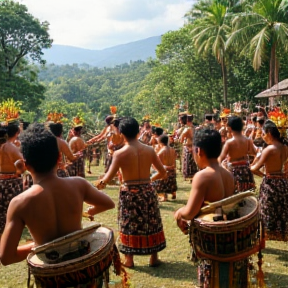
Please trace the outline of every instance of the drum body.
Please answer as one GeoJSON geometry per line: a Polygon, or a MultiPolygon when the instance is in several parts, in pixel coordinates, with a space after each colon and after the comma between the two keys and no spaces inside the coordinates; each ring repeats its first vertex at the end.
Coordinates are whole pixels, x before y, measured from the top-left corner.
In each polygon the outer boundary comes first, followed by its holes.
{"type": "Polygon", "coordinates": [[[80,284],[87,284],[96,279],[103,276],[114,260],[120,261],[119,253],[114,243],[114,236],[112,230],[105,227],[101,227],[97,224],[87,228],[70,234],[64,237],[59,238],[42,246],[38,246],[33,252],[28,255],[27,260],[29,271],[35,278],[36,287],[75,287],[80,284]]]}
{"type": "Polygon", "coordinates": [[[257,199],[250,195],[239,202],[222,207],[224,214],[233,212],[233,219],[237,215],[235,220],[217,221],[213,221],[214,214],[205,214],[195,218],[190,228],[191,245],[197,258],[201,259],[198,269],[198,281],[205,287],[204,283],[209,283],[209,287],[217,288],[248,287],[249,257],[250,256],[260,251],[263,244],[262,233],[260,222],[259,205],[257,199]]]}

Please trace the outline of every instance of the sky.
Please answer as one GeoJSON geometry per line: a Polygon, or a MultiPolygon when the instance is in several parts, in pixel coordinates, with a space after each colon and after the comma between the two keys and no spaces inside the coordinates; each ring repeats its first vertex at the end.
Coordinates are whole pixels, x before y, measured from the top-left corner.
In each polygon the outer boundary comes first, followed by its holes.
{"type": "Polygon", "coordinates": [[[42,22],[47,21],[50,23],[49,32],[54,44],[66,45],[95,50],[99,50],[114,46],[148,38],[154,36],[158,36],[172,30],[176,30],[183,26],[185,13],[190,9],[196,0],[17,0],[26,6],[31,14],[42,22]]]}

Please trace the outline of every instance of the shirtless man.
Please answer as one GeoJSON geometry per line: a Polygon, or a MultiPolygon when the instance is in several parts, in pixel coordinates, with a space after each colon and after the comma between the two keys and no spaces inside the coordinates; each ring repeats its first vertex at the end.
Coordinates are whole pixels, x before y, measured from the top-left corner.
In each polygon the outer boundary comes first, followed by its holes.
{"type": "Polygon", "coordinates": [[[74,127],[74,136],[70,139],[69,144],[68,142],[70,148],[73,153],[75,153],[83,151],[86,147],[86,145],[83,139],[81,138],[82,126],[78,126],[80,127],[74,127]]]}
{"type": "Polygon", "coordinates": [[[0,236],[3,231],[5,226],[7,210],[11,199],[23,191],[23,180],[21,176],[16,172],[16,168],[14,164],[16,161],[22,159],[23,157],[18,148],[13,143],[17,136],[18,130],[19,129],[17,125],[12,125],[8,128],[8,126],[0,127],[0,197],[1,201],[0,210],[0,236]],[[8,131],[10,136],[8,141],[7,137],[8,131]]]}
{"type": "Polygon", "coordinates": [[[159,151],[157,154],[167,173],[167,178],[165,179],[155,181],[153,184],[157,193],[160,194],[164,193],[164,197],[162,201],[167,201],[168,195],[167,197],[167,193],[172,194],[172,199],[176,199],[177,184],[176,177],[176,158],[177,156],[175,151],[176,150],[171,147],[170,147],[168,142],[169,138],[167,135],[164,134],[159,137],[159,151]]]}
{"type": "Polygon", "coordinates": [[[224,146],[222,150],[221,154],[218,159],[219,163],[229,170],[233,173],[235,179],[235,183],[237,192],[241,192],[246,191],[255,187],[255,183],[253,175],[250,170],[249,165],[249,155],[256,155],[256,150],[251,139],[249,139],[242,134],[243,125],[243,121],[240,117],[236,116],[228,117],[228,130],[231,131],[233,137],[225,142],[224,146]]]}
{"type": "Polygon", "coordinates": [[[81,137],[82,126],[73,127],[74,135],[70,140],[68,144],[71,150],[74,154],[78,153],[79,155],[76,161],[75,161],[67,167],[70,176],[79,176],[85,178],[85,160],[84,156],[83,151],[86,147],[86,145],[84,141],[81,137]]]}
{"type": "Polygon", "coordinates": [[[50,123],[49,126],[50,131],[51,131],[56,138],[57,139],[57,143],[60,154],[61,159],[58,163],[58,167],[57,174],[60,177],[65,177],[69,176],[65,166],[66,166],[66,161],[65,157],[71,162],[77,160],[79,155],[75,154],[73,156],[73,153],[70,148],[67,142],[63,139],[62,140],[63,126],[61,123],[50,123]]]}
{"type": "Polygon", "coordinates": [[[57,161],[59,161],[59,154],[56,137],[41,124],[32,124],[21,136],[21,141],[23,156],[25,161],[26,167],[30,172],[33,178],[34,185],[24,192],[12,199],[8,209],[6,225],[1,239],[0,248],[0,260],[3,265],[7,265],[25,260],[33,247],[44,244],[58,238],[78,230],[82,229],[81,223],[82,217],[83,201],[93,206],[87,212],[91,215],[99,213],[115,207],[114,202],[105,194],[99,191],[84,179],[78,177],[68,178],[60,178],[56,176],[57,161]],[[25,224],[28,228],[35,242],[18,246],[25,224]]]}
{"type": "Polygon", "coordinates": [[[120,188],[119,199],[119,227],[120,231],[119,236],[119,250],[125,255],[124,266],[132,268],[134,266],[133,255],[151,255],[150,260],[150,266],[157,266],[159,263],[157,253],[165,248],[166,244],[157,196],[150,182],[166,177],[166,172],[155,152],[153,148],[142,143],[138,140],[139,128],[138,122],[134,118],[128,117],[121,120],[119,126],[119,130],[125,138],[125,145],[120,149],[114,152],[112,163],[108,171],[102,180],[96,184],[99,189],[103,189],[115,175],[120,168],[123,176],[123,183],[120,188]],[[157,171],[150,180],[150,168],[153,165],[157,171]]]}
{"type": "Polygon", "coordinates": [[[174,217],[182,231],[186,225],[186,220],[192,220],[199,212],[205,201],[214,202],[233,195],[234,191],[234,181],[232,173],[221,167],[217,160],[221,151],[221,137],[218,131],[214,130],[198,130],[195,134],[193,152],[195,161],[201,170],[194,175],[193,183],[188,201],[186,205],[175,212],[174,217]]]}

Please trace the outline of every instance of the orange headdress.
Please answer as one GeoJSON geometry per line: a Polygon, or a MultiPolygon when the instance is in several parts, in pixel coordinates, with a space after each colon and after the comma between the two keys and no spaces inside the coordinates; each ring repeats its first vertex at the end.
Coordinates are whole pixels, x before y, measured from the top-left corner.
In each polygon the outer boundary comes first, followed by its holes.
{"type": "Polygon", "coordinates": [[[74,117],[72,121],[73,128],[80,127],[84,126],[85,122],[83,118],[80,116],[78,115],[74,117]]]}
{"type": "Polygon", "coordinates": [[[112,115],[116,114],[117,110],[117,106],[110,106],[110,110],[111,114],[114,114],[112,115]]]}
{"type": "Polygon", "coordinates": [[[57,123],[62,123],[63,121],[63,113],[51,112],[49,112],[47,116],[47,121],[57,123]]]}
{"type": "Polygon", "coordinates": [[[20,101],[16,101],[13,99],[7,99],[0,104],[0,121],[4,121],[7,124],[11,123],[18,120],[21,110],[20,108],[22,104],[22,102],[20,101]]]}

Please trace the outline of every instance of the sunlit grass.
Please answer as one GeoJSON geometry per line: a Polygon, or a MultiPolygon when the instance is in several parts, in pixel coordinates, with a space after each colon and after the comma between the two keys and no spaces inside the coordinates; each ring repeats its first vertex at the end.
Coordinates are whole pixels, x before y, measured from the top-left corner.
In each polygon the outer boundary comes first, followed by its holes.
{"type": "MultiPolygon", "coordinates": [[[[161,288],[196,287],[197,283],[196,272],[196,267],[187,257],[190,250],[188,239],[178,228],[173,218],[174,211],[185,204],[188,198],[191,185],[187,180],[185,183],[179,171],[177,178],[178,180],[178,186],[177,199],[160,203],[161,212],[167,244],[167,248],[159,253],[161,259],[164,263],[160,267],[154,268],[148,267],[149,256],[135,256],[135,269],[127,269],[131,278],[132,288],[152,288],[161,288]]],[[[268,241],[264,253],[264,259],[263,268],[265,275],[266,282],[269,287],[288,288],[288,244],[282,242],[268,241]]],[[[27,266],[25,261],[5,267],[1,267],[0,276],[0,288],[18,288],[26,287],[27,277],[27,266]]],[[[95,217],[95,221],[112,228],[117,236],[117,208],[100,214],[95,217]]],[[[109,186],[104,191],[118,204],[118,187],[114,186],[109,186]]],[[[95,181],[104,168],[92,166],[92,175],[87,174],[88,181],[95,181]]],[[[26,228],[22,236],[22,243],[25,243],[26,239],[30,239],[29,233],[26,228]]],[[[111,279],[116,282],[120,280],[111,273],[111,279]]],[[[87,220],[83,219],[84,226],[89,224],[87,220]]],[[[259,186],[261,179],[257,178],[257,185],[259,186]]]]}

